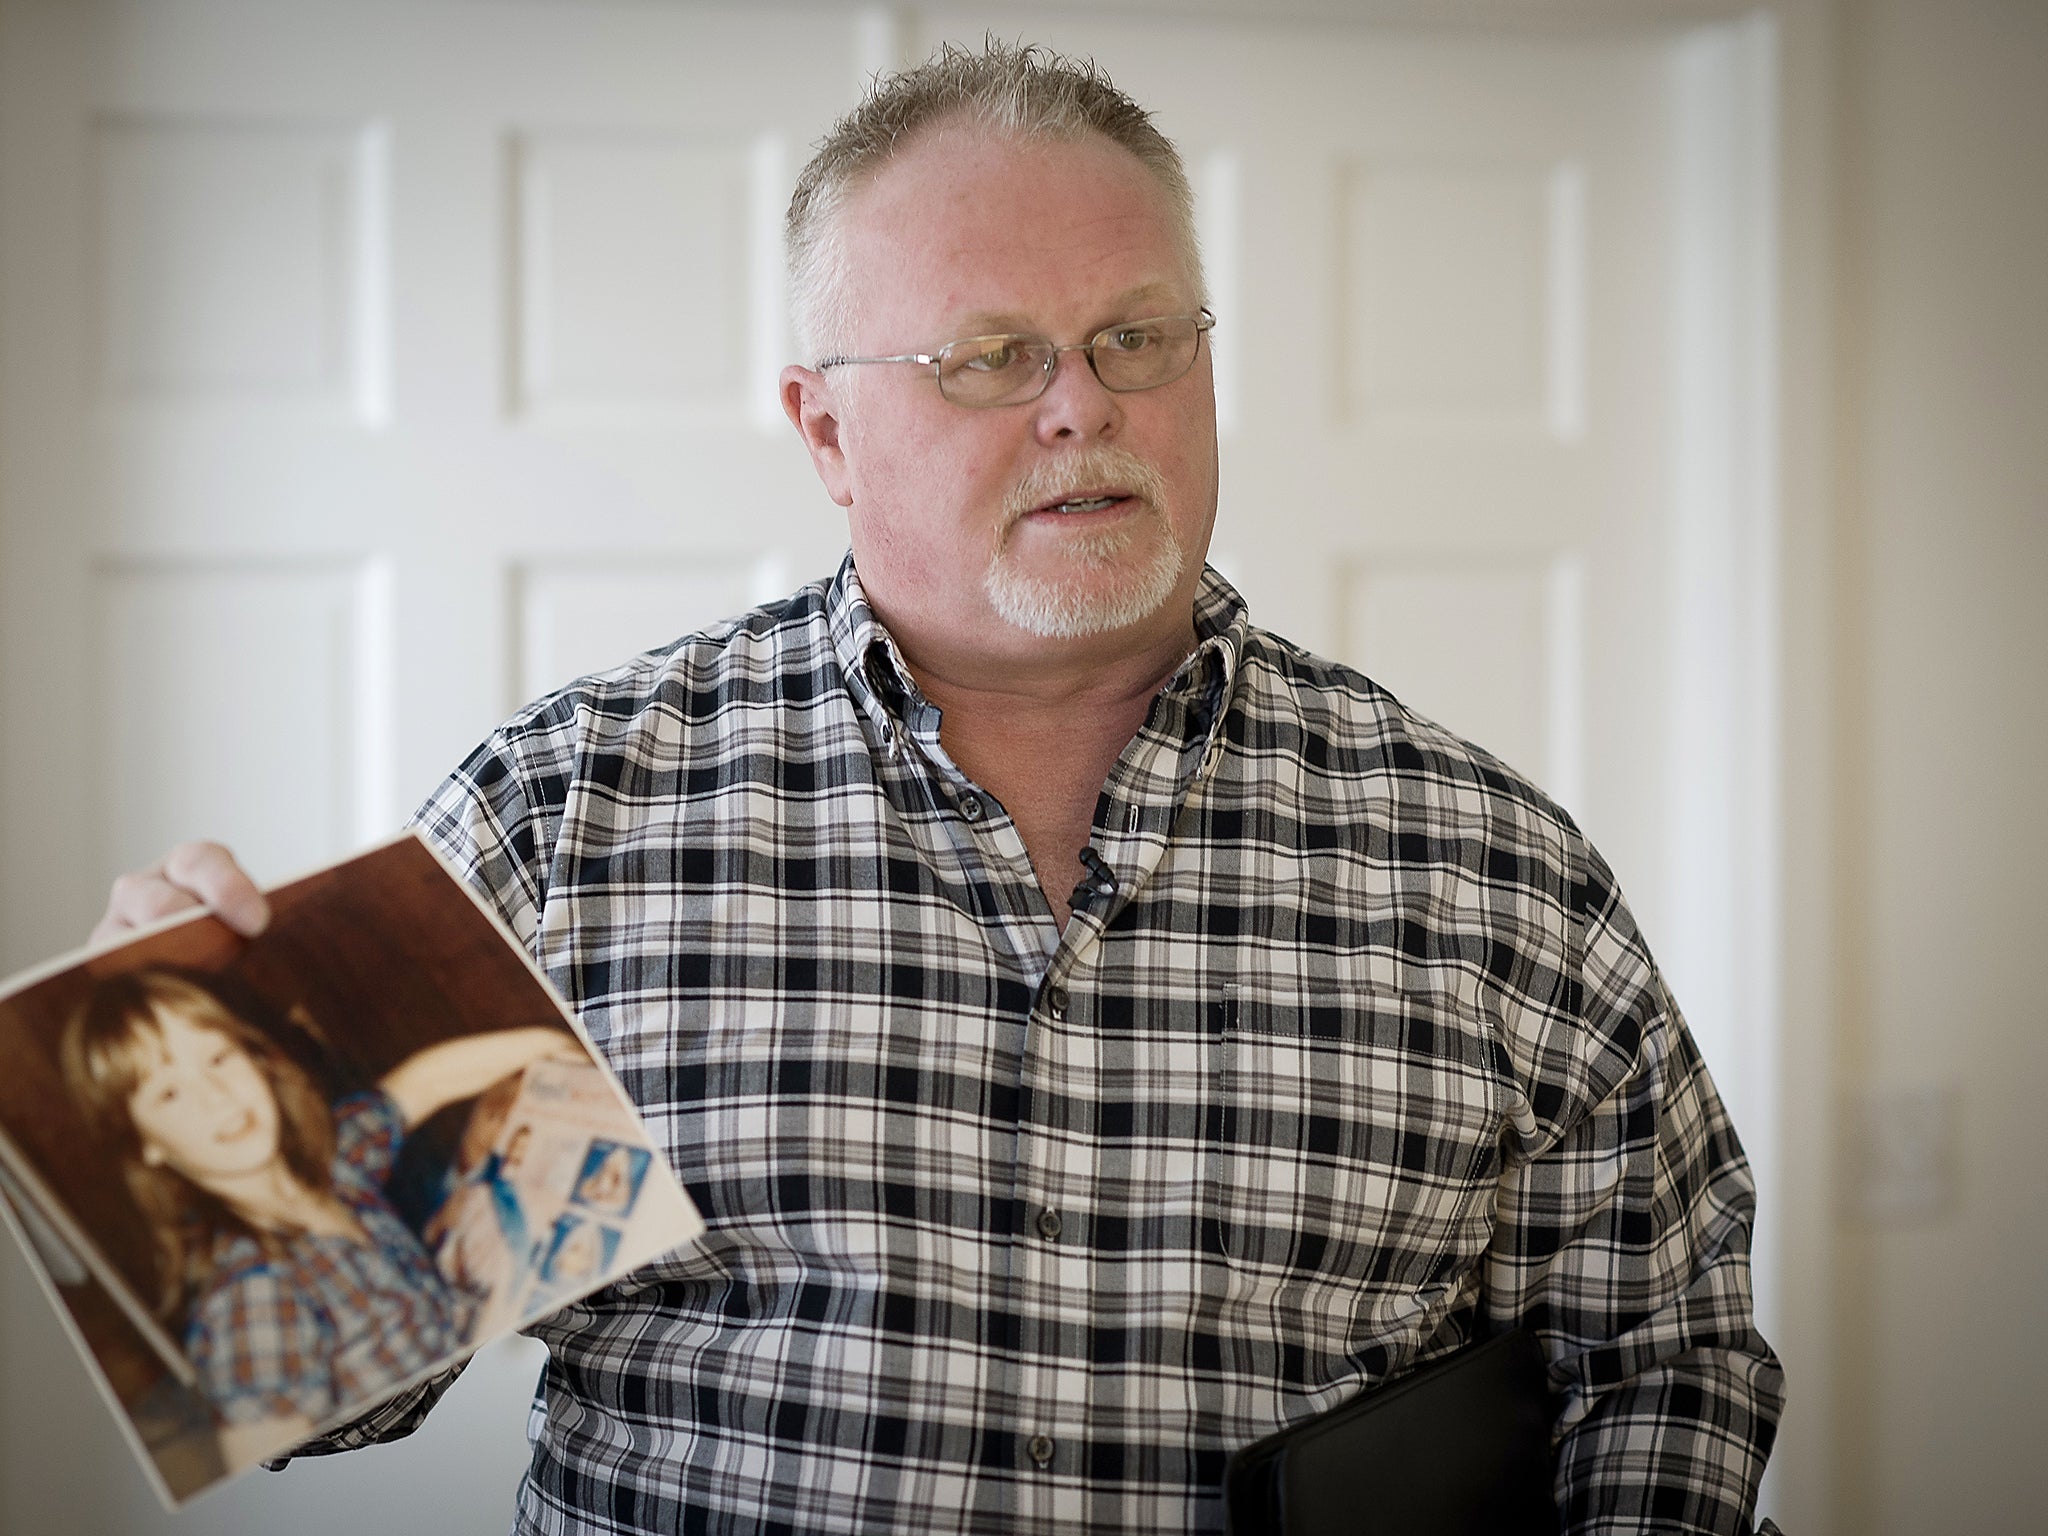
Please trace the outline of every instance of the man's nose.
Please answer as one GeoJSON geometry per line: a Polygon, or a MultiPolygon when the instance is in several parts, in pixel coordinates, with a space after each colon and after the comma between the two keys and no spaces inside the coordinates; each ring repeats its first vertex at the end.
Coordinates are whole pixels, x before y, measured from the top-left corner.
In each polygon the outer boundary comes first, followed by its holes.
{"type": "Polygon", "coordinates": [[[1106,388],[1095,373],[1087,347],[1062,348],[1055,356],[1054,370],[1044,393],[1037,402],[1037,432],[1042,440],[1050,442],[1072,437],[1111,438],[1120,430],[1124,417],[1120,396],[1106,388]]]}

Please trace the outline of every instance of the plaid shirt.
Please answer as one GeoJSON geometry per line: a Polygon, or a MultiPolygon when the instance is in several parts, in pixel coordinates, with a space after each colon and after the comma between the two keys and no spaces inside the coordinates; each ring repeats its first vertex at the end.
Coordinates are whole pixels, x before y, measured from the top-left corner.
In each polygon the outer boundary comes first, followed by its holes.
{"type": "MultiPolygon", "coordinates": [[[[1198,647],[1164,688],[1100,793],[1090,864],[1057,931],[1014,822],[952,763],[925,701],[846,563],[836,578],[536,703],[491,737],[422,809],[423,826],[533,951],[613,1062],[710,1223],[704,1238],[549,1320],[533,1462],[517,1503],[521,1532],[1216,1531],[1226,1455],[1478,1336],[1522,1323],[1544,1343],[1559,1411],[1557,1494],[1572,1531],[1744,1530],[1781,1401],[1779,1366],[1752,1323],[1747,1259],[1753,1185],[1721,1104],[1605,865],[1563,813],[1500,763],[1413,714],[1367,679],[1248,626],[1240,598],[1211,572],[1197,598],[1198,647]]],[[[330,1444],[401,1432],[425,1410],[416,1392],[330,1444]]]]}
{"type": "Polygon", "coordinates": [[[335,1108],[334,1193],[346,1204],[371,1241],[303,1232],[265,1245],[247,1232],[219,1234],[208,1257],[212,1279],[195,1306],[183,1341],[208,1399],[223,1421],[244,1422],[297,1414],[319,1424],[420,1374],[461,1346],[452,1299],[421,1243],[386,1201],[383,1191],[404,1132],[397,1108],[382,1093],[346,1097],[335,1108]]]}

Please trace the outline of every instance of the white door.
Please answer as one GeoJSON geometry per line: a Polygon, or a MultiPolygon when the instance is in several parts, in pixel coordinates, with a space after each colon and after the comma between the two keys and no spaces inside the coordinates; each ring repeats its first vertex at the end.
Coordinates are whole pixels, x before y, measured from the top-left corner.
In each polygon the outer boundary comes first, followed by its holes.
{"type": "MultiPolygon", "coordinates": [[[[1660,34],[1536,41],[1365,28],[1060,18],[982,8],[890,12],[592,4],[0,0],[0,927],[6,970],[79,942],[113,872],[199,831],[233,841],[261,877],[280,878],[388,831],[494,721],[530,694],[830,570],[845,535],[773,401],[785,345],[776,232],[794,169],[868,71],[989,30],[1096,54],[1190,151],[1203,200],[1227,441],[1216,557],[1268,626],[1363,667],[1554,789],[1610,855],[1659,949],[1719,963],[1694,914],[1673,831],[1703,804],[1682,772],[1687,723],[1665,702],[1697,641],[1684,619],[1700,599],[1687,520],[1687,307],[1718,314],[1678,232],[1699,200],[1687,129],[1716,120],[1715,59],[1660,34]]],[[[159,1514],[13,1254],[0,1255],[0,1529],[213,1532],[502,1531],[519,1465],[531,1345],[493,1351],[413,1442],[240,1483],[175,1521],[159,1514]]],[[[1726,1084],[1733,1035],[1695,1002],[1695,1021],[1726,1084]]]]}

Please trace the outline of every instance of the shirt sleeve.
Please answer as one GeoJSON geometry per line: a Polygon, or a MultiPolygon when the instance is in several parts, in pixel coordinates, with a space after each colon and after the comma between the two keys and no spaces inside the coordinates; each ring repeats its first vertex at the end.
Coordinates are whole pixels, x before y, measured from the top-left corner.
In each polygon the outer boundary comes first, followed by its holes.
{"type": "Polygon", "coordinates": [[[316,1308],[269,1264],[243,1269],[211,1289],[200,1302],[186,1331],[187,1354],[198,1373],[202,1388],[222,1420],[235,1424],[299,1415],[316,1422],[333,1413],[332,1339],[316,1308]]]}
{"type": "Polygon", "coordinates": [[[403,1438],[421,1426],[431,1409],[462,1372],[466,1360],[388,1400],[356,1420],[292,1448],[288,1455],[263,1463],[269,1470],[280,1470],[295,1458],[339,1453],[403,1438]]]}
{"type": "Polygon", "coordinates": [[[532,950],[547,892],[554,845],[574,763],[576,719],[574,701],[562,694],[530,707],[484,742],[435,791],[413,816],[414,824],[522,943],[532,950]]]}
{"type": "Polygon", "coordinates": [[[334,1105],[337,1172],[355,1180],[361,1188],[379,1194],[389,1179],[405,1136],[403,1118],[395,1103],[379,1090],[348,1095],[334,1105]]]}
{"type": "Polygon", "coordinates": [[[1516,1107],[1487,1269],[1487,1309],[1496,1328],[1524,1325],[1544,1341],[1561,1398],[1555,1492],[1569,1536],[1643,1531],[1746,1533],[1784,1397],[1781,1365],[1754,1325],[1749,1263],[1755,1189],[1745,1157],[1701,1057],[1599,855],[1583,845],[1584,867],[1571,894],[1579,946],[1575,1010],[1536,1037],[1511,1046],[1525,1099],[1516,1107]]]}

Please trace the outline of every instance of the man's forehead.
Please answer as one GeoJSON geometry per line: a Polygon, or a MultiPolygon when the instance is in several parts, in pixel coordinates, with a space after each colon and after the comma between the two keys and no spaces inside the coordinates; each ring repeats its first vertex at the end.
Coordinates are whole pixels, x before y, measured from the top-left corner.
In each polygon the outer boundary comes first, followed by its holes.
{"type": "Polygon", "coordinates": [[[1172,202],[1149,168],[1126,148],[1096,134],[1073,140],[1020,139],[961,127],[922,136],[884,167],[850,200],[845,274],[865,297],[892,309],[914,306],[919,318],[956,336],[1086,325],[1091,329],[1153,314],[1189,311],[1200,301],[1172,202]]]}
{"type": "MultiPolygon", "coordinates": [[[[1094,305],[1101,326],[1115,325],[1118,321],[1147,318],[1169,312],[1182,312],[1189,302],[1179,284],[1161,280],[1131,286],[1105,299],[1083,300],[1094,305]]],[[[948,317],[966,335],[998,334],[1034,331],[1046,321],[1044,315],[1020,308],[971,309],[948,317]]]]}

